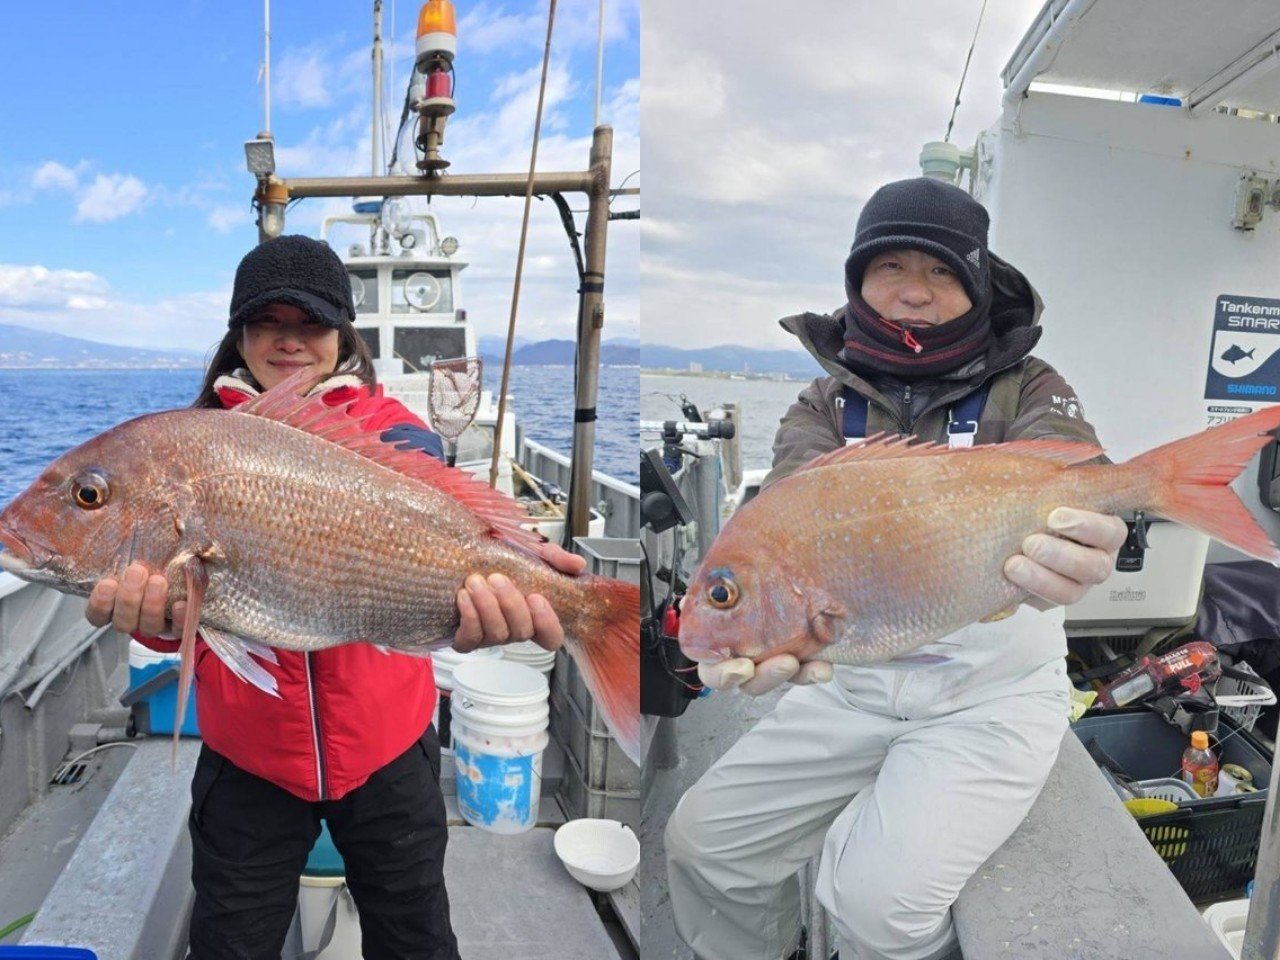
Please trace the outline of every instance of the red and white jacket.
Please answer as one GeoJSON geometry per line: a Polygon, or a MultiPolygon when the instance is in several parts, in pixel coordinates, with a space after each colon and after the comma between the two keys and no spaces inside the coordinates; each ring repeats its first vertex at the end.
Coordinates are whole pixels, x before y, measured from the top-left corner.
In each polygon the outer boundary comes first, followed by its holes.
{"type": "MultiPolygon", "coordinates": [[[[276,678],[280,699],[274,698],[235,676],[200,639],[195,650],[196,703],[200,732],[207,746],[234,764],[308,801],[337,799],[363,784],[372,774],[408,749],[422,735],[431,721],[437,693],[430,659],[384,653],[363,641],[311,653],[277,650],[278,665],[257,661],[276,678]]],[[[425,425],[396,400],[382,396],[381,385],[371,390],[353,377],[334,377],[323,384],[325,403],[335,406],[355,400],[350,412],[356,416],[372,414],[362,425],[368,432],[379,433],[403,424],[426,430],[425,425]]],[[[252,389],[233,378],[222,377],[215,386],[224,407],[232,408],[254,397],[252,389]]],[[[135,634],[134,639],[159,652],[176,652],[179,642],[135,634]]]]}

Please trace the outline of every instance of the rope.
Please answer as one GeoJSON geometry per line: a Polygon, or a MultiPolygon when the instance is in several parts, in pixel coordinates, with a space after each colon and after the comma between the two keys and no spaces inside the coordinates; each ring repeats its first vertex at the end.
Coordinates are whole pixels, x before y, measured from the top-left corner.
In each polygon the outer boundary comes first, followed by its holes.
{"type": "Polygon", "coordinates": [[[496,488],[501,448],[501,440],[506,404],[513,345],[534,185],[536,163],[549,63],[552,33],[557,0],[550,0],[548,22],[527,184],[515,275],[511,309],[505,349],[500,391],[498,416],[494,432],[494,442],[489,479],[490,486],[496,488]]]}
{"type": "Polygon", "coordinates": [[[944,142],[949,142],[957,110],[961,100],[961,95],[980,28],[987,3],[987,0],[983,0],[973,38],[966,59],[946,133],[944,137],[944,142]]]}

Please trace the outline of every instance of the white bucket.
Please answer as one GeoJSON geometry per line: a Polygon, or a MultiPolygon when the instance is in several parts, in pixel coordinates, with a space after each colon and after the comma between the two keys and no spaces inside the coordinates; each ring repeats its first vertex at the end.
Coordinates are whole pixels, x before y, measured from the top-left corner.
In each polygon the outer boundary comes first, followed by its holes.
{"type": "Polygon", "coordinates": [[[548,651],[533,641],[523,641],[504,645],[500,648],[505,661],[523,664],[537,670],[545,676],[549,674],[553,669],[556,657],[555,651],[548,651]]]}
{"type": "Polygon", "coordinates": [[[437,696],[433,717],[433,723],[436,729],[443,754],[452,755],[451,716],[451,696],[453,688],[453,672],[456,667],[463,663],[475,660],[494,660],[502,657],[501,647],[480,648],[466,655],[449,648],[432,651],[431,659],[437,692],[437,696]]]}
{"type": "Polygon", "coordinates": [[[331,912],[335,913],[335,922],[331,938],[313,960],[358,960],[361,956],[361,936],[358,914],[343,877],[326,877],[303,874],[300,880],[298,909],[303,951],[314,951],[320,948],[325,927],[331,912]]]}
{"type": "Polygon", "coordinates": [[[548,684],[544,675],[525,665],[500,661],[474,661],[458,665],[453,672],[452,718],[456,788],[459,810],[469,823],[496,833],[511,834],[527,831],[537,823],[541,786],[542,754],[548,742],[548,684]]]}

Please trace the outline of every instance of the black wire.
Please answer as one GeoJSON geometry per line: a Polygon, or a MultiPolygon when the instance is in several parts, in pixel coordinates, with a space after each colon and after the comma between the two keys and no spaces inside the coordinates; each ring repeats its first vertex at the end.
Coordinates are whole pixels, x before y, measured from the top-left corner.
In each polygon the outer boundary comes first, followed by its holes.
{"type": "Polygon", "coordinates": [[[411,72],[406,90],[402,112],[393,145],[393,151],[388,164],[388,171],[393,170],[397,162],[399,144],[402,138],[407,119],[411,111],[411,99],[414,78],[417,74],[416,68],[411,72]]]}
{"type": "Polygon", "coordinates": [[[961,94],[976,42],[987,3],[987,0],[983,0],[973,38],[966,59],[952,112],[944,138],[944,142],[949,142],[957,110],[960,103],[961,94]]]}
{"type": "MultiPolygon", "coordinates": [[[[585,267],[575,220],[567,202],[561,193],[555,191],[549,195],[559,212],[575,258],[580,283],[585,281],[585,267]]],[[[582,333],[579,329],[579,338],[582,333]]]]}
{"type": "MultiPolygon", "coordinates": [[[[651,577],[653,568],[643,537],[641,537],[639,541],[643,559],[643,575],[651,577]]],[[[649,592],[650,605],[649,615],[651,619],[656,619],[657,615],[657,606],[655,602],[652,589],[647,592],[649,592]]]]}
{"type": "Polygon", "coordinates": [[[627,175],[619,185],[611,191],[607,205],[611,206],[614,200],[618,197],[628,181],[641,171],[638,169],[627,175]]]}

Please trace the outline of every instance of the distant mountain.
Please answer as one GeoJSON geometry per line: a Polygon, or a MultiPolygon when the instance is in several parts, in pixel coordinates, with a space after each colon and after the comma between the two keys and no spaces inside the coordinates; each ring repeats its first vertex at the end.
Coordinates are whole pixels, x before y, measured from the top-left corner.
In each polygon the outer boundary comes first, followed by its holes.
{"type": "MultiPolygon", "coordinates": [[[[512,360],[513,365],[572,365],[575,359],[576,343],[570,340],[553,339],[526,344],[513,351],[512,360]]],[[[638,365],[640,348],[623,340],[609,340],[601,344],[601,362],[607,365],[638,365]]],[[[486,350],[485,364],[500,366],[505,348],[501,340],[491,354],[486,350]]]]}
{"type": "MultiPolygon", "coordinates": [[[[500,358],[505,354],[506,336],[477,336],[478,351],[485,357],[487,362],[490,357],[496,357],[500,358]]],[[[528,338],[517,336],[514,341],[514,350],[517,350],[530,342],[528,338]]]]}
{"type": "MultiPolygon", "coordinates": [[[[7,324],[0,323],[0,368],[36,368],[59,369],[84,367],[97,369],[160,368],[202,368],[205,358],[204,351],[158,350],[113,345],[7,324]]],[[[512,363],[534,365],[572,365],[576,344],[569,340],[550,340],[533,342],[517,337],[512,363]]],[[[609,340],[601,345],[601,360],[608,365],[637,365],[639,361],[639,342],[635,340],[609,340]]],[[[477,339],[486,364],[500,366],[505,348],[505,338],[486,335],[477,339]]]]}
{"type": "Polygon", "coordinates": [[[639,351],[640,363],[643,368],[688,371],[692,364],[700,365],[703,371],[734,373],[779,373],[806,379],[821,375],[823,371],[808,353],[796,350],[763,350],[735,345],[724,345],[699,349],[683,349],[654,344],[643,344],[639,351]]]}
{"type": "Polygon", "coordinates": [[[204,351],[157,350],[115,345],[7,324],[0,324],[0,368],[41,368],[52,369],[81,368],[105,369],[152,368],[201,368],[204,363],[204,351]]]}

